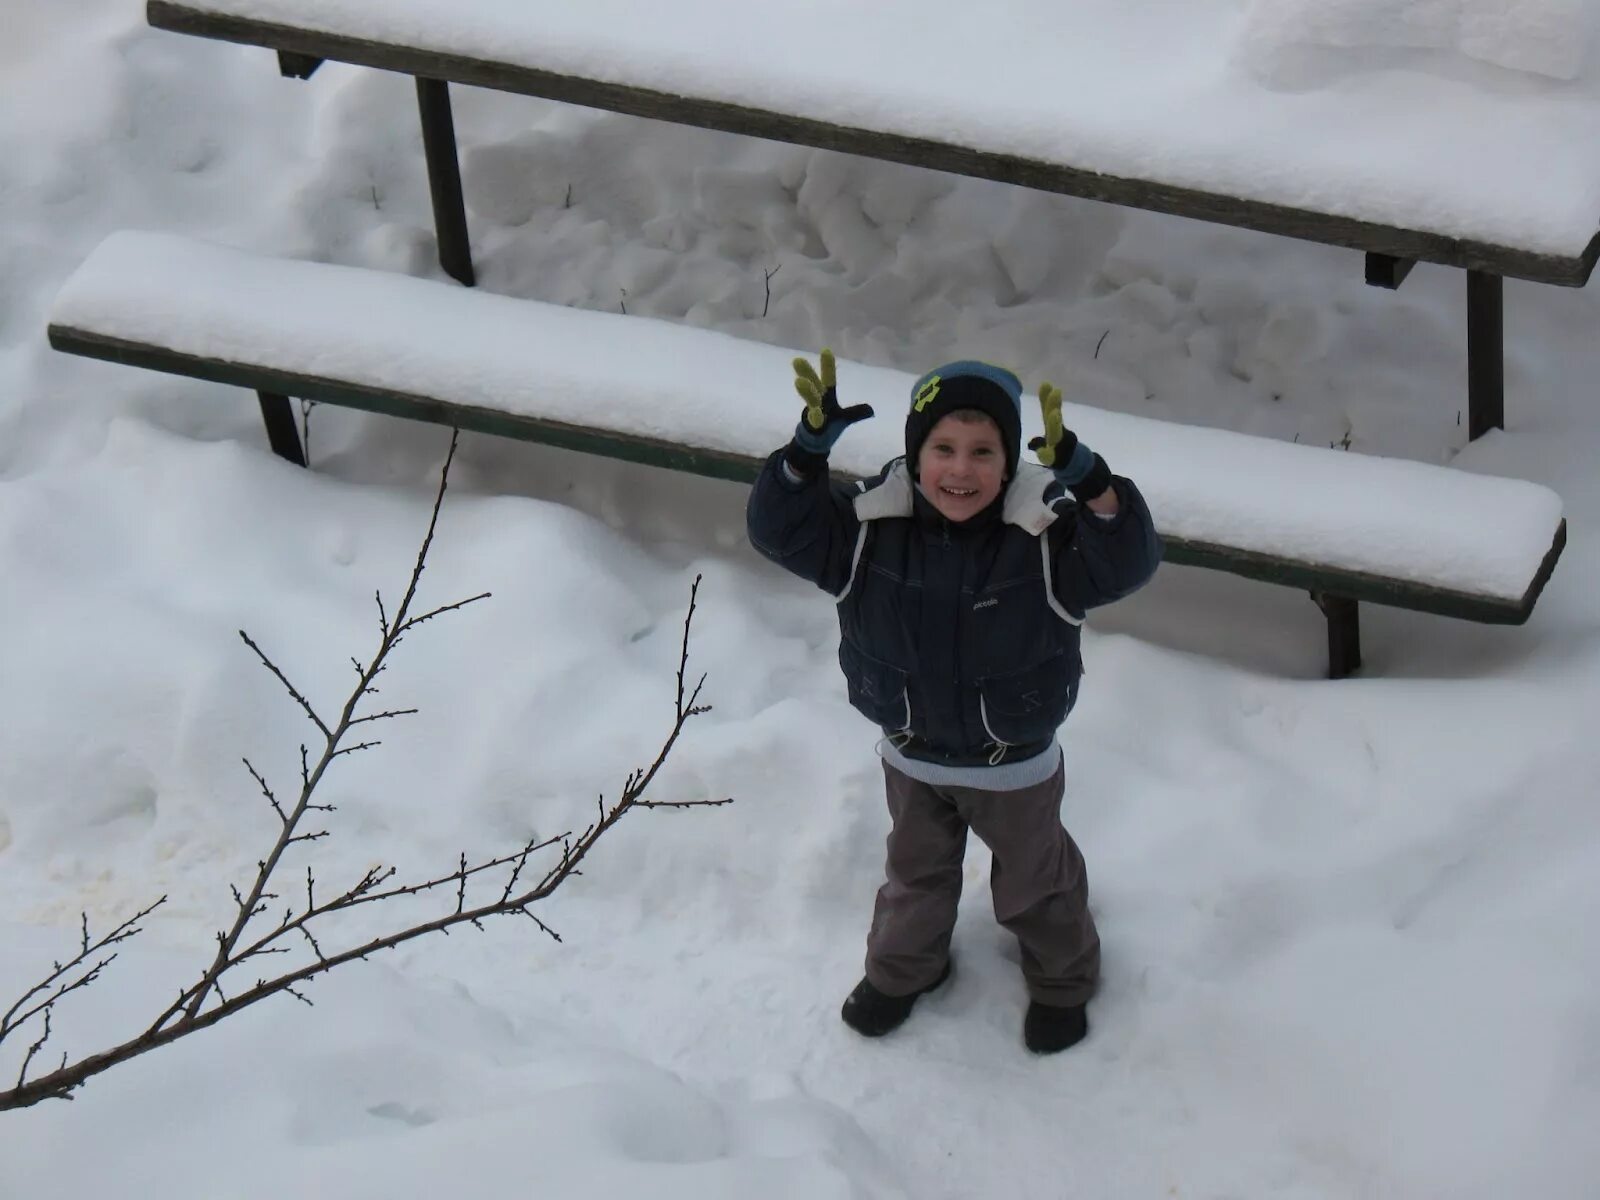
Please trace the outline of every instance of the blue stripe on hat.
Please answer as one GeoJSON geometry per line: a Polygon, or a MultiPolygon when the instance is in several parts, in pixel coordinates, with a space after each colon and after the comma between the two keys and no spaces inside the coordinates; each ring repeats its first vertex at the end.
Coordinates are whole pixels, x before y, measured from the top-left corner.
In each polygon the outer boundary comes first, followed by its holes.
{"type": "Polygon", "coordinates": [[[913,401],[929,381],[937,377],[942,380],[965,376],[982,378],[1000,387],[1018,407],[1020,413],[1022,392],[1022,386],[1018,377],[1007,369],[977,360],[957,360],[928,372],[918,379],[911,391],[913,401]]]}

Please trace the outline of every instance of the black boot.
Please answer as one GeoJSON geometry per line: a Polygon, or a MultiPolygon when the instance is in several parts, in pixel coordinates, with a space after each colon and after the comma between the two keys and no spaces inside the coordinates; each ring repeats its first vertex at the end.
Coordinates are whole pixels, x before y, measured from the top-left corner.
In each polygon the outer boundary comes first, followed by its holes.
{"type": "Polygon", "coordinates": [[[1081,1041],[1087,1033],[1086,1005],[1066,1006],[1052,1006],[1033,1000],[1027,1009],[1024,1026],[1024,1039],[1027,1049],[1039,1055],[1059,1052],[1081,1041]]]}
{"type": "Polygon", "coordinates": [[[944,968],[935,980],[923,988],[904,996],[890,996],[877,989],[864,977],[845,1000],[841,1013],[842,1019],[855,1031],[865,1037],[880,1037],[890,1032],[906,1021],[918,997],[934,990],[944,983],[951,973],[951,965],[948,958],[944,968]]]}

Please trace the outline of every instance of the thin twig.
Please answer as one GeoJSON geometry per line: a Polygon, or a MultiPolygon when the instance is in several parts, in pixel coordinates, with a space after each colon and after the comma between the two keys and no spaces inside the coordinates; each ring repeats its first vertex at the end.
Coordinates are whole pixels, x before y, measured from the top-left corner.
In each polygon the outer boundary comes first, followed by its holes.
{"type": "Polygon", "coordinates": [[[87,967],[81,976],[70,982],[63,982],[98,953],[137,936],[143,930],[139,923],[167,901],[166,895],[141,910],[92,943],[89,939],[87,914],[82,914],[79,952],[67,961],[54,963],[51,973],[24,993],[0,1018],[0,1042],[32,1018],[49,1009],[64,996],[91,984],[117,955],[112,954],[87,967]],[[30,1006],[30,1000],[47,993],[46,998],[30,1006]]]}
{"type": "Polygon", "coordinates": [[[263,794],[281,821],[287,822],[288,818],[266,781],[250,762],[248,758],[242,760],[247,769],[259,786],[263,794]]]}
{"type": "Polygon", "coordinates": [[[26,1079],[28,1070],[37,1054],[44,1046],[51,1036],[52,1028],[51,1009],[45,1008],[43,1015],[42,1032],[39,1038],[30,1045],[23,1059],[17,1077],[16,1086],[20,1088],[26,1079]]]}
{"type": "Polygon", "coordinates": [[[769,311],[771,298],[771,280],[781,269],[782,263],[778,266],[764,272],[765,296],[762,315],[763,318],[767,317],[769,311]]]}
{"type": "Polygon", "coordinates": [[[415,715],[420,711],[413,708],[409,709],[394,710],[353,718],[348,724],[353,725],[398,717],[406,715],[415,715]]]}
{"type": "Polygon", "coordinates": [[[254,652],[271,673],[279,679],[312,721],[325,736],[332,737],[332,732],[310,705],[309,701],[290,683],[283,673],[250,637],[244,630],[238,630],[239,635],[254,652]]]}
{"type": "Polygon", "coordinates": [[[410,619],[402,627],[401,632],[405,632],[427,621],[435,618],[442,614],[458,610],[468,605],[491,597],[493,593],[485,592],[470,598],[437,608],[421,615],[410,619]]]}

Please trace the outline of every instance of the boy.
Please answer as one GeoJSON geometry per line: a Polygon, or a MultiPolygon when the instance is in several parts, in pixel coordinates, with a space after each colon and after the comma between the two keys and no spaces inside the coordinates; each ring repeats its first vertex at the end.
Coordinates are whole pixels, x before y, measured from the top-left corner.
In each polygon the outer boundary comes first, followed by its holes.
{"type": "Polygon", "coordinates": [[[1133,592],[1153,575],[1162,549],[1140,492],[1060,425],[1060,390],[1041,385],[1047,435],[1029,444],[1051,468],[1020,463],[1021,383],[1010,371],[976,361],[951,362],[916,381],[905,429],[905,455],[857,487],[830,482],[826,463],[832,446],[849,425],[874,415],[870,406],[839,407],[832,352],[822,351],[820,376],[805,359],[795,359],[796,386],[807,404],[792,441],[769,458],[751,493],[746,514],[750,540],[763,555],[835,596],[841,629],[839,657],[852,705],[884,730],[879,746],[891,819],[885,876],[868,935],[865,976],[845,1001],[841,1016],[858,1034],[881,1037],[905,1021],[917,999],[948,978],[967,831],[973,829],[992,851],[991,889],[997,920],[1018,937],[1029,998],[1023,1041],[1035,1053],[1059,1052],[1087,1035],[1086,1006],[1098,978],[1099,941],[1088,907],[1084,859],[1059,819],[1065,772],[1055,733],[1076,700],[1080,677],[1079,630],[1086,610],[1133,592]]]}

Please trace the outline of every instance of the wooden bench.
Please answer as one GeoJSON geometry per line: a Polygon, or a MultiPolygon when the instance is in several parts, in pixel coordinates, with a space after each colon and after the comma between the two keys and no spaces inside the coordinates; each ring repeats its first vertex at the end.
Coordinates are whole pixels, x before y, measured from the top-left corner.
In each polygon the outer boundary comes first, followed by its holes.
{"type": "MultiPolygon", "coordinates": [[[[449,284],[347,267],[270,258],[168,235],[126,232],[109,237],[64,285],[52,313],[48,339],[61,351],[255,390],[275,452],[304,465],[290,397],[411,418],[737,481],[753,480],[767,452],[789,439],[798,408],[789,385],[791,351],[646,318],[574,309],[466,290],[449,284]]],[[[1360,663],[1357,603],[1363,601],[1490,623],[1525,622],[1565,543],[1560,497],[1540,485],[1117,414],[1072,403],[1062,409],[1067,422],[1146,492],[1170,560],[1306,590],[1327,614],[1330,677],[1344,677],[1360,663]]],[[[910,374],[841,362],[841,386],[851,402],[871,402],[879,413],[836,447],[833,464],[842,475],[865,477],[900,452],[910,374]]],[[[1037,431],[1038,413],[1030,405],[1024,438],[1037,431]]],[[[1062,378],[1067,395],[1081,399],[1071,378],[1062,378]]]]}
{"type": "Polygon", "coordinates": [[[1364,252],[1366,282],[1395,289],[1417,261],[1466,269],[1468,437],[1503,427],[1503,277],[1582,287],[1600,255],[1600,207],[1590,134],[1600,111],[1569,94],[1539,95],[1520,87],[1513,101],[1482,97],[1418,72],[1405,99],[1387,107],[1347,88],[1289,93],[1264,89],[1248,105],[1214,93],[1209,77],[1178,92],[1193,63],[1162,58],[1172,46],[1225,59],[1232,16],[1218,3],[1159,6],[1160,37],[1111,46],[1102,6],[1041,1],[978,20],[909,19],[906,6],[863,7],[843,30],[820,20],[805,0],[724,0],[664,19],[618,0],[559,6],[465,0],[148,0],[147,19],[156,28],[273,49],[284,75],[306,79],[327,59],[415,76],[442,267],[464,284],[474,282],[447,84],[454,82],[878,158],[1344,247],[1364,252]],[[1062,103],[1049,82],[1077,72],[1097,80],[1094,104],[1062,103]],[[952,86],[946,65],[960,63],[959,84],[952,86]]]}

